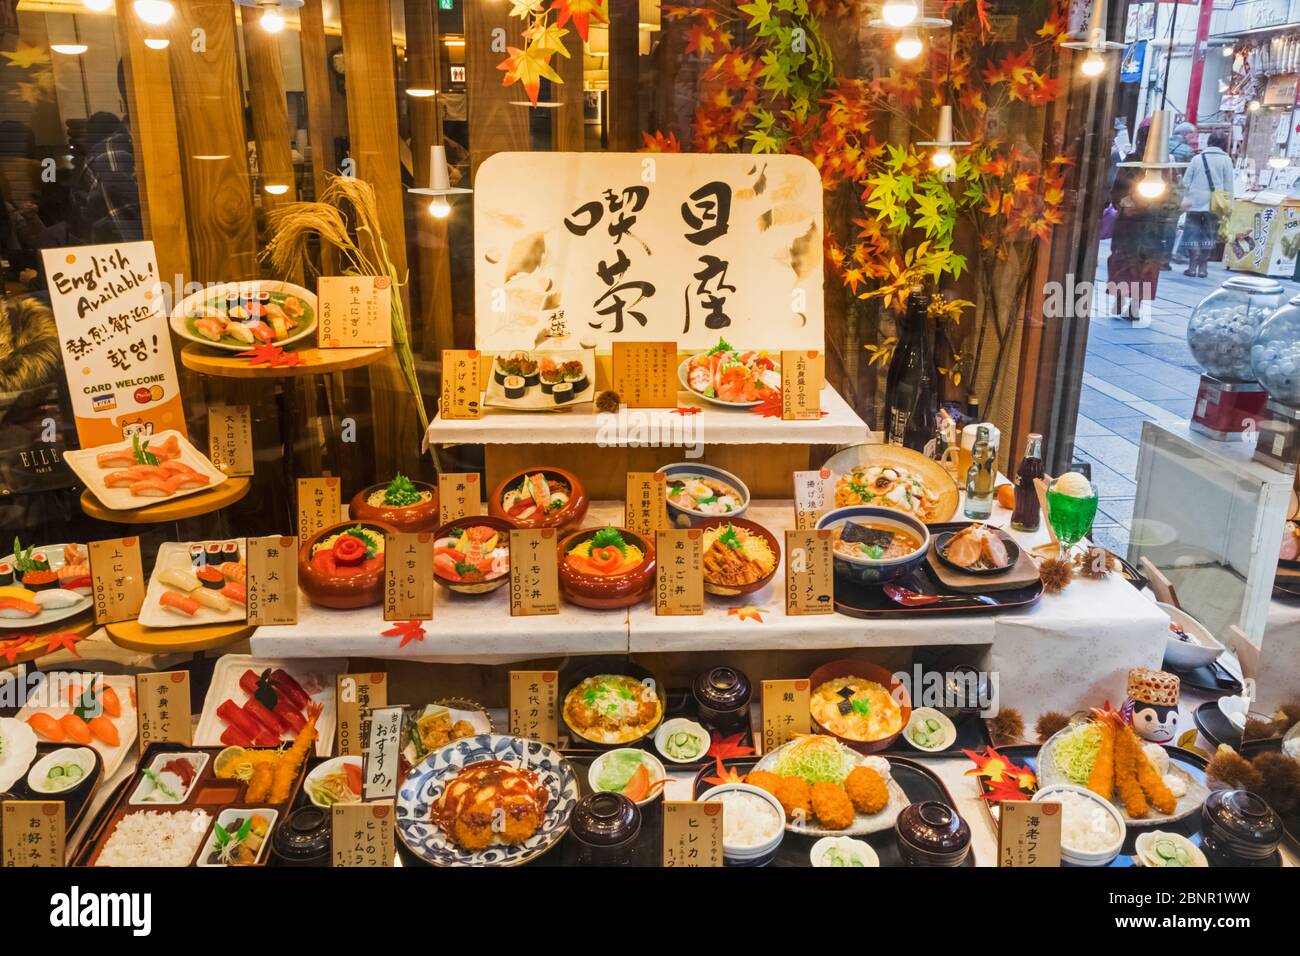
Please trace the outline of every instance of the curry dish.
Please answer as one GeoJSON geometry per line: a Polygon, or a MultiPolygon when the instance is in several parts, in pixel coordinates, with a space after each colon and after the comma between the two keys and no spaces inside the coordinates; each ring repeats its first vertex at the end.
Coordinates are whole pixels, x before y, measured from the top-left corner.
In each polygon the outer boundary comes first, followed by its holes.
{"type": "Polygon", "coordinates": [[[902,711],[900,706],[885,687],[876,682],[862,678],[848,676],[829,680],[815,688],[810,701],[810,709],[813,717],[823,728],[842,739],[861,742],[870,742],[882,739],[900,731],[903,725],[902,711]]]}

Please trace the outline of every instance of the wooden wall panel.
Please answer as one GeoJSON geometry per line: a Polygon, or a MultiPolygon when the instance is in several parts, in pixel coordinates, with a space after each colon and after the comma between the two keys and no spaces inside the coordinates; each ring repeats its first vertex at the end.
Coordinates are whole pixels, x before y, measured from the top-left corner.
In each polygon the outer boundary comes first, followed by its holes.
{"type": "Polygon", "coordinates": [[[242,30],[248,77],[248,95],[260,180],[256,185],[263,210],[266,214],[297,199],[283,65],[281,60],[278,36],[262,29],[253,14],[245,13],[242,17],[242,30]],[[288,185],[288,191],[278,196],[268,193],[264,187],[271,183],[288,185]]]}
{"type": "Polygon", "coordinates": [[[300,25],[300,45],[307,113],[307,125],[311,148],[311,158],[315,195],[317,199],[325,188],[327,175],[334,171],[334,135],[332,109],[331,82],[321,0],[306,0],[299,11],[300,25]]]}
{"type": "Polygon", "coordinates": [[[472,175],[486,158],[496,152],[528,149],[530,142],[528,125],[529,107],[516,104],[528,98],[520,84],[502,87],[502,73],[497,68],[507,53],[502,49],[493,50],[493,30],[502,29],[508,46],[522,47],[521,20],[509,16],[509,3],[480,2],[465,5],[463,16],[466,46],[467,88],[469,102],[470,160],[472,175]]]}
{"type": "Polygon", "coordinates": [[[609,0],[609,72],[608,115],[609,148],[614,151],[635,151],[640,147],[639,92],[639,0],[609,0]]]}
{"type": "Polygon", "coordinates": [[[583,101],[583,42],[575,29],[570,26],[569,32],[563,41],[570,57],[556,56],[553,63],[564,83],[553,85],[556,100],[563,105],[552,110],[552,148],[558,151],[582,151],[584,146],[583,101]]]}

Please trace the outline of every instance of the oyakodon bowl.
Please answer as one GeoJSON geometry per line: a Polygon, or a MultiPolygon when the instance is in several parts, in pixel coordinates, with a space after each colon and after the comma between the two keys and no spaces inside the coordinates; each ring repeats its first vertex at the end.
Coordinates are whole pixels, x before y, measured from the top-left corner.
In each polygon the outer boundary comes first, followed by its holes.
{"type": "Polygon", "coordinates": [[[720,468],[700,463],[681,462],[666,465],[658,469],[657,473],[664,474],[670,486],[674,478],[698,477],[718,482],[735,490],[739,500],[738,507],[733,511],[722,514],[707,513],[701,510],[687,509],[668,500],[667,511],[671,522],[675,528],[700,527],[704,522],[719,518],[738,518],[744,515],[750,504],[750,493],[748,488],[737,476],[720,468]]]}
{"type": "Polygon", "coordinates": [[[313,562],[313,553],[317,545],[348,530],[359,526],[375,535],[382,541],[387,534],[398,533],[394,527],[383,522],[367,520],[341,522],[323,529],[309,539],[300,549],[298,559],[298,575],[301,588],[315,604],[336,609],[354,609],[380,603],[383,597],[384,565],[382,557],[375,566],[372,558],[370,566],[336,566],[332,568],[323,566],[324,562],[313,562]]]}
{"type": "Polygon", "coordinates": [[[518,471],[503,479],[494,490],[488,501],[489,513],[494,517],[512,522],[515,527],[526,529],[549,527],[566,530],[580,526],[588,511],[588,500],[584,487],[576,475],[564,469],[550,466],[541,466],[518,471]],[[507,512],[503,504],[503,498],[508,490],[518,487],[526,476],[541,474],[550,482],[558,480],[569,486],[569,497],[564,507],[542,513],[525,516],[512,515],[507,512]]]}
{"type": "Polygon", "coordinates": [[[643,557],[639,564],[624,572],[610,575],[600,575],[577,570],[568,563],[567,556],[572,549],[597,534],[602,528],[588,528],[569,535],[560,542],[558,558],[558,576],[560,589],[566,599],[576,605],[596,609],[614,609],[632,606],[649,597],[653,592],[655,581],[655,553],[653,542],[625,528],[616,528],[626,542],[632,544],[641,550],[643,557]]]}
{"type": "Polygon", "coordinates": [[[438,489],[433,485],[419,481],[413,481],[416,491],[430,495],[427,499],[405,506],[396,506],[372,503],[370,499],[377,494],[381,494],[388,488],[388,483],[375,484],[358,491],[349,502],[349,514],[352,519],[362,521],[380,521],[392,526],[401,532],[410,533],[436,530],[439,522],[438,489]]]}
{"type": "Polygon", "coordinates": [[[814,670],[809,677],[810,693],[815,694],[820,687],[830,681],[841,678],[852,677],[874,682],[884,688],[898,703],[900,710],[900,723],[898,729],[892,733],[875,740],[865,741],[842,736],[822,724],[810,712],[810,719],[813,732],[832,736],[850,748],[862,754],[872,754],[886,749],[895,743],[906,727],[911,715],[912,704],[908,687],[892,672],[880,665],[860,659],[839,659],[824,664],[814,670]]]}
{"type": "Polygon", "coordinates": [[[921,543],[919,547],[905,555],[893,558],[874,559],[864,556],[850,556],[843,554],[837,549],[833,549],[833,569],[836,577],[854,586],[878,586],[906,576],[916,570],[924,563],[930,543],[930,533],[925,524],[918,519],[890,509],[857,505],[839,508],[828,512],[817,521],[816,529],[835,529],[850,521],[876,525],[905,532],[919,539],[921,543]]]}

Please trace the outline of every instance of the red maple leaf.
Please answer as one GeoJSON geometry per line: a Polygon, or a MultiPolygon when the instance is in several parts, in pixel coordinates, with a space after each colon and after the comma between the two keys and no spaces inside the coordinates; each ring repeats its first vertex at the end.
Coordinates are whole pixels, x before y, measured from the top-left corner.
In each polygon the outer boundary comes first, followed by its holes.
{"type": "Polygon", "coordinates": [[[766,418],[782,418],[782,410],[781,393],[780,389],[769,389],[758,403],[751,407],[751,412],[766,418]]]}
{"type": "Polygon", "coordinates": [[[664,152],[681,153],[681,146],[675,132],[671,132],[665,137],[661,131],[656,131],[654,135],[643,131],[642,136],[645,144],[642,151],[651,152],[664,152]]]}
{"type": "Polygon", "coordinates": [[[746,605],[744,606],[728,608],[728,615],[737,617],[740,621],[753,620],[759,623],[764,623],[762,615],[765,609],[752,605],[746,605]]]}
{"type": "Polygon", "coordinates": [[[0,643],[0,655],[4,656],[10,665],[15,663],[18,655],[23,652],[24,647],[33,639],[33,635],[24,635],[0,643]]]}
{"type": "Polygon", "coordinates": [[[715,785],[719,785],[743,782],[743,778],[737,773],[734,768],[726,768],[723,763],[721,756],[715,758],[715,763],[717,770],[716,776],[705,777],[704,782],[715,785]]]}
{"type": "Polygon", "coordinates": [[[556,26],[563,27],[571,18],[577,32],[584,42],[588,42],[589,20],[593,18],[602,23],[608,23],[608,16],[606,10],[606,0],[552,0],[551,9],[557,13],[556,26]]]}
{"type": "Polygon", "coordinates": [[[73,656],[80,657],[74,645],[84,638],[71,632],[59,632],[49,635],[46,639],[46,650],[49,654],[61,649],[69,651],[73,656]]]}
{"type": "Polygon", "coordinates": [[[1029,799],[1031,794],[1027,793],[1008,777],[996,782],[985,782],[982,788],[981,797],[987,800],[998,802],[1005,801],[1021,801],[1029,799]]]}
{"type": "Polygon", "coordinates": [[[389,637],[401,637],[399,649],[403,648],[413,641],[422,642],[426,633],[422,622],[417,620],[394,622],[392,627],[382,632],[380,636],[389,637]]]}
{"type": "Polygon", "coordinates": [[[754,753],[754,748],[740,743],[743,736],[743,731],[730,736],[723,736],[715,731],[711,735],[711,744],[705,756],[714,756],[719,760],[750,755],[754,753]]]}
{"type": "Polygon", "coordinates": [[[238,353],[242,357],[250,358],[249,364],[254,366],[265,365],[274,368],[298,366],[301,362],[301,356],[295,352],[289,352],[277,345],[266,343],[259,343],[251,349],[238,353]]]}
{"type": "Polygon", "coordinates": [[[672,410],[672,413],[684,416],[698,414],[702,412],[702,408],[697,406],[681,406],[672,410]]]}

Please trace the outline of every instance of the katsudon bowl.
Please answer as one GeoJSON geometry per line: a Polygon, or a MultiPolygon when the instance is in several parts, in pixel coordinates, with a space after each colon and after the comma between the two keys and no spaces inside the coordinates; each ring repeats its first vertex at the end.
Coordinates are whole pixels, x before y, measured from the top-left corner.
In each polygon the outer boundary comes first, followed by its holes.
{"type": "Polygon", "coordinates": [[[625,658],[597,658],[562,673],[559,691],[562,720],[577,747],[608,749],[636,746],[651,737],[663,721],[666,704],[665,690],[651,671],[625,658]]]}
{"type": "MultiPolygon", "coordinates": [[[[567,832],[579,795],[579,782],[572,766],[555,749],[538,741],[503,735],[483,734],[458,740],[426,756],[401,780],[395,805],[397,834],[403,846],[421,862],[433,866],[519,866],[551,850],[567,832]],[[464,771],[489,761],[524,774],[526,780],[539,789],[540,822],[532,834],[517,842],[503,843],[504,836],[492,836],[489,844],[471,849],[461,844],[449,831],[453,829],[442,816],[446,791],[464,771]]],[[[491,793],[483,793],[486,800],[496,799],[491,793]]]]}
{"type": "Polygon", "coordinates": [[[918,569],[925,562],[930,542],[930,531],[920,519],[889,509],[858,505],[839,508],[829,511],[816,522],[816,529],[830,529],[834,535],[833,550],[833,567],[836,578],[854,586],[878,586],[905,577],[918,569]]]}

